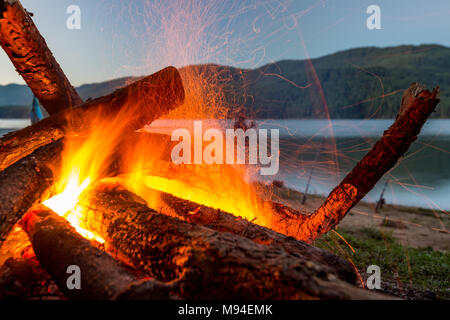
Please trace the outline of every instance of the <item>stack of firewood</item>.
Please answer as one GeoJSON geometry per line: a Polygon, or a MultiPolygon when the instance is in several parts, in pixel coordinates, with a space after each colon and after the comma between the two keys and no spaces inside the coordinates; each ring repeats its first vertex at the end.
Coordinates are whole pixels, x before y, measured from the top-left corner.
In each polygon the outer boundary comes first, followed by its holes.
{"type": "Polygon", "coordinates": [[[50,116],[36,124],[7,135],[0,140],[0,246],[18,222],[29,237],[33,254],[18,260],[8,260],[0,270],[0,291],[14,296],[14,290],[20,288],[18,296],[24,296],[28,283],[55,283],[65,298],[84,299],[375,299],[385,297],[358,287],[356,271],[348,261],[306,243],[333,229],[351,208],[361,200],[408,149],[419,133],[423,124],[439,102],[436,91],[418,90],[415,84],[406,93],[414,92],[412,99],[405,99],[401,114],[372,149],[330,194],[322,206],[310,215],[296,211],[281,204],[268,202],[273,214],[273,230],[258,225],[217,209],[203,206],[160,191],[147,189],[166,206],[162,208],[150,208],[144,200],[126,189],[119,179],[107,179],[84,191],[75,209],[82,214],[89,229],[105,239],[104,246],[86,240],[64,219],[40,204],[51,196],[53,183],[58,181],[63,147],[68,128],[82,139],[87,133],[86,120],[95,114],[107,119],[126,109],[136,116],[129,123],[129,134],[183,104],[184,92],[181,77],[175,68],[169,67],[103,97],[83,103],[50,52],[29,15],[17,0],[0,0],[0,44],[50,116]],[[81,273],[81,288],[67,288],[67,266],[79,266],[81,273]]]}

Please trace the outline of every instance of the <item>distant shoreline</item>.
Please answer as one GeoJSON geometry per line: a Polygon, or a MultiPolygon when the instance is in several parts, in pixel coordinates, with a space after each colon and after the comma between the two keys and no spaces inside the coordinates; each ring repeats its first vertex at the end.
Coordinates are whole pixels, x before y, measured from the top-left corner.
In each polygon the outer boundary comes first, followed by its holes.
{"type": "Polygon", "coordinates": [[[31,123],[30,119],[24,118],[14,118],[10,119],[0,118],[0,130],[11,130],[20,129],[30,125],[31,123]]]}

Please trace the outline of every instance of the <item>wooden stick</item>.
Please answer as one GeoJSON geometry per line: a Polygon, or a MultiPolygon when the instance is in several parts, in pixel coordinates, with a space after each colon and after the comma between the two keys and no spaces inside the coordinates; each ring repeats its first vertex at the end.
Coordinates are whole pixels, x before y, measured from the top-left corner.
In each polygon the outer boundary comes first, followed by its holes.
{"type": "MultiPolygon", "coordinates": [[[[357,283],[357,276],[353,267],[349,262],[327,251],[312,246],[306,243],[254,223],[221,210],[212,208],[179,198],[167,193],[156,190],[141,184],[133,186],[139,191],[138,195],[145,199],[148,206],[158,212],[181,219],[188,222],[204,226],[219,232],[229,232],[239,236],[244,237],[260,244],[276,246],[282,248],[290,254],[303,257],[322,265],[324,270],[349,283],[357,283]]],[[[104,193],[115,186],[119,188],[124,181],[119,177],[106,179],[94,189],[89,192],[86,199],[82,200],[83,204],[92,203],[88,206],[95,210],[95,204],[100,203],[100,212],[102,207],[100,199],[104,193]],[[96,201],[89,201],[90,196],[96,201]]]]}
{"type": "Polygon", "coordinates": [[[56,168],[59,168],[61,160],[61,153],[63,149],[63,141],[59,140],[36,150],[31,154],[15,163],[6,169],[0,172],[0,183],[1,187],[0,198],[0,245],[6,238],[11,229],[31,207],[47,199],[50,194],[51,188],[55,180],[56,168]]]}
{"type": "Polygon", "coordinates": [[[399,114],[395,121],[382,137],[336,188],[331,192],[322,206],[311,215],[307,215],[282,205],[270,201],[266,203],[273,211],[271,229],[300,240],[310,242],[334,228],[344,217],[375,185],[385,173],[389,171],[406,152],[417,137],[423,125],[439,103],[438,94],[438,88],[431,92],[424,90],[423,86],[414,83],[405,92],[403,96],[399,114]]]}
{"type": "Polygon", "coordinates": [[[159,280],[173,283],[175,293],[186,299],[313,299],[322,298],[345,299],[378,299],[386,297],[361,289],[338,279],[332,274],[326,273],[328,269],[315,262],[287,252],[279,246],[258,244],[246,238],[226,232],[218,232],[200,225],[191,224],[163,214],[159,214],[147,207],[143,199],[119,187],[90,195],[91,190],[85,192],[88,201],[81,200],[75,209],[83,219],[85,227],[101,236],[132,262],[135,267],[144,271],[159,280]]]}
{"type": "Polygon", "coordinates": [[[383,136],[343,180],[329,195],[321,207],[305,220],[297,222],[298,232],[292,235],[298,239],[310,241],[333,229],[356,204],[370,191],[386,172],[388,172],[407,151],[412,143],[417,139],[422,127],[439,102],[438,96],[439,88],[434,89],[433,93],[414,83],[404,93],[399,114],[389,129],[385,131],[383,136]]]}
{"type": "Polygon", "coordinates": [[[0,195],[0,244],[17,221],[34,205],[47,199],[53,183],[57,181],[61,163],[62,141],[50,143],[54,140],[64,136],[69,125],[77,133],[81,135],[86,131],[86,123],[92,114],[102,117],[103,121],[122,113],[128,114],[136,114],[135,118],[122,120],[129,122],[129,131],[124,129],[124,133],[130,132],[155,119],[179,105],[184,97],[184,92],[178,72],[175,68],[170,67],[132,84],[105,97],[94,100],[78,107],[48,118],[34,125],[5,137],[0,144],[0,162],[7,168],[0,172],[0,184],[3,189],[0,195]],[[70,123],[65,120],[68,115],[70,123]]]}
{"type": "Polygon", "coordinates": [[[82,135],[86,133],[91,120],[100,118],[104,120],[117,118],[121,115],[128,117],[122,120],[129,123],[130,131],[135,130],[167,113],[181,104],[184,99],[184,90],[180,75],[176,68],[169,67],[133,83],[106,96],[89,101],[80,106],[73,109],[63,111],[24,129],[8,134],[0,140],[0,171],[4,169],[32,152],[39,147],[43,146],[63,137],[69,132],[78,135],[82,135]]]}
{"type": "Polygon", "coordinates": [[[19,0],[0,0],[0,45],[7,54],[14,65],[17,71],[23,78],[49,114],[54,114],[64,109],[70,108],[82,104],[82,100],[65,75],[35,25],[30,15],[22,6],[19,0]]]}
{"type": "MultiPolygon", "coordinates": [[[[62,292],[70,299],[99,300],[114,299],[120,296],[130,296],[131,288],[141,284],[137,278],[106,253],[91,245],[89,241],[85,239],[75,231],[64,218],[60,217],[43,205],[35,207],[26,214],[20,224],[28,234],[37,258],[42,266],[52,277],[62,292]],[[78,267],[80,272],[80,288],[68,287],[68,266],[78,267]]],[[[168,299],[171,287],[155,280],[147,280],[151,282],[147,289],[148,298],[159,299],[168,299]],[[148,293],[152,290],[153,296],[148,293]]]]}

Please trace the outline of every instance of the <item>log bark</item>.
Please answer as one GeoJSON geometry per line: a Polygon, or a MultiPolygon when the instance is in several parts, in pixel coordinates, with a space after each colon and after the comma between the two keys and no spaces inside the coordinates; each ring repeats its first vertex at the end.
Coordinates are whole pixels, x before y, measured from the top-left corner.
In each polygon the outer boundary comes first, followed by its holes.
{"type": "Polygon", "coordinates": [[[388,172],[407,151],[412,143],[417,139],[422,127],[439,102],[438,96],[440,88],[435,88],[432,92],[423,89],[423,86],[413,83],[405,92],[403,96],[400,111],[395,121],[388,130],[384,132],[383,136],[343,180],[338,186],[333,189],[321,207],[305,220],[288,222],[293,226],[297,225],[298,231],[291,235],[295,238],[310,241],[333,229],[356,204],[370,191],[386,172],[388,172]]]}
{"type": "Polygon", "coordinates": [[[61,160],[61,153],[63,149],[63,141],[60,140],[37,149],[31,154],[15,163],[6,169],[0,172],[0,184],[2,187],[2,192],[0,192],[0,246],[6,238],[11,229],[31,207],[47,199],[50,194],[51,188],[55,180],[56,168],[59,168],[61,160]]]}
{"type": "Polygon", "coordinates": [[[72,86],[48,47],[44,39],[39,32],[29,14],[22,6],[19,0],[0,0],[0,45],[7,54],[14,65],[17,71],[23,78],[42,105],[47,110],[49,114],[54,114],[64,109],[74,107],[81,104],[82,100],[76,91],[72,86]]]}
{"type": "MultiPolygon", "coordinates": [[[[160,213],[170,216],[178,218],[191,223],[204,226],[219,232],[228,232],[251,240],[259,244],[276,246],[284,249],[287,253],[307,259],[323,266],[327,273],[332,274],[340,279],[350,283],[357,283],[357,275],[352,265],[347,261],[327,251],[312,246],[306,243],[256,224],[251,221],[238,217],[224,211],[198,204],[194,202],[176,197],[168,193],[162,192],[140,184],[137,188],[141,197],[146,200],[146,204],[152,209],[160,213]]],[[[91,203],[89,206],[95,209],[92,203],[98,204],[103,194],[115,185],[118,189],[123,182],[120,177],[104,179],[104,186],[99,186],[95,189],[89,192],[88,197],[93,197],[94,201],[87,199],[81,201],[85,204],[91,203]]],[[[280,205],[280,211],[285,208],[280,205]]],[[[98,210],[102,211],[101,206],[98,210]]]]}
{"type": "Polygon", "coordinates": [[[170,67],[117,91],[110,95],[94,100],[74,109],[48,118],[34,125],[12,134],[4,138],[0,147],[0,161],[3,160],[2,165],[7,165],[6,169],[0,172],[0,184],[3,188],[0,198],[0,243],[4,240],[14,224],[34,205],[48,199],[53,183],[57,181],[64,141],[50,142],[63,136],[69,127],[80,135],[86,130],[86,124],[93,115],[104,118],[113,117],[124,113],[128,115],[135,113],[137,118],[124,120],[129,122],[129,130],[136,130],[144,124],[150,122],[179,105],[184,100],[184,90],[178,72],[175,68],[170,67]],[[69,123],[65,120],[69,116],[69,123]]]}
{"type": "MultiPolygon", "coordinates": [[[[199,205],[195,203],[175,197],[167,193],[155,191],[159,196],[165,207],[170,209],[169,214],[172,212],[182,219],[189,222],[206,226],[214,230],[222,232],[229,232],[249,239],[257,243],[268,245],[268,244],[282,248],[287,252],[295,256],[301,256],[308,260],[322,265],[324,269],[328,273],[333,274],[337,277],[349,283],[357,283],[357,277],[356,270],[348,261],[328,252],[286,235],[256,224],[223,211],[199,205]]],[[[286,207],[287,211],[291,209],[286,207]]]]}
{"type": "Polygon", "coordinates": [[[85,134],[90,124],[89,120],[101,118],[110,120],[123,116],[129,125],[130,130],[136,130],[167,113],[181,104],[184,99],[184,91],[182,82],[178,71],[172,67],[168,67],[154,74],[144,78],[116,91],[109,95],[89,101],[76,108],[65,110],[24,129],[8,134],[0,140],[0,170],[3,170],[9,166],[38,148],[59,139],[70,133],[81,136],[85,134]]]}
{"type": "MultiPolygon", "coordinates": [[[[94,246],[75,231],[64,218],[60,217],[43,205],[35,207],[26,214],[20,224],[28,234],[37,258],[41,265],[52,277],[60,289],[69,299],[100,300],[114,299],[119,296],[130,296],[130,290],[143,283],[139,280],[109,255],[94,246]],[[72,265],[79,267],[81,285],[79,289],[68,288],[68,275],[67,268],[72,265]]],[[[147,295],[152,290],[154,296],[148,295],[149,298],[158,299],[169,299],[170,287],[158,281],[149,280],[152,286],[147,286],[147,295]]]]}
{"type": "Polygon", "coordinates": [[[249,239],[227,232],[218,232],[203,226],[193,224],[159,213],[147,207],[144,200],[126,190],[116,186],[111,189],[91,193],[93,190],[86,192],[75,209],[83,217],[84,227],[97,233],[122,254],[127,257],[133,265],[159,280],[172,283],[174,287],[174,292],[182,298],[193,299],[313,299],[321,298],[344,299],[377,299],[386,297],[361,289],[338,279],[334,275],[327,272],[328,268],[298,255],[291,254],[279,246],[259,244],[249,239]]]}

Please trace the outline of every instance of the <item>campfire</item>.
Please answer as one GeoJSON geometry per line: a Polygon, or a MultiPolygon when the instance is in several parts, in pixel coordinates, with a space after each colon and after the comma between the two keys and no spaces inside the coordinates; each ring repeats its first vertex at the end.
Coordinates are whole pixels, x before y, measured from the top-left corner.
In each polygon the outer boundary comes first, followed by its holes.
{"type": "Polygon", "coordinates": [[[360,288],[357,271],[350,262],[307,244],[336,227],[353,206],[357,204],[406,152],[439,102],[437,88],[431,92],[414,83],[405,93],[400,112],[394,123],[368,153],[331,193],[321,207],[312,213],[301,212],[262,196],[256,186],[245,179],[249,167],[217,164],[174,164],[167,155],[173,143],[168,136],[139,130],[151,122],[196,102],[196,92],[191,91],[194,75],[182,75],[173,67],[166,68],[103,97],[83,102],[64,75],[29,16],[18,1],[0,0],[0,44],[50,116],[24,129],[8,134],[0,140],[0,245],[0,297],[13,296],[35,298],[46,294],[65,299],[291,299],[374,299],[387,297],[360,288]],[[79,281],[71,274],[82,273],[79,281]]]}

